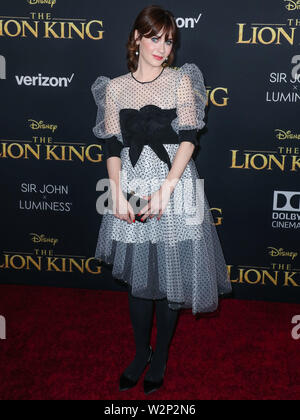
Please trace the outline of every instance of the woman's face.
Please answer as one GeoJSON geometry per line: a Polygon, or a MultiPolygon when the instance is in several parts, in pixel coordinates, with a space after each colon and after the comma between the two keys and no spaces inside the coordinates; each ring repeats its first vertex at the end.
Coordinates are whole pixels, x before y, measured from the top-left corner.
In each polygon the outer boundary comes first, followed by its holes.
{"type": "MultiPolygon", "coordinates": [[[[173,40],[165,41],[165,35],[162,30],[157,36],[153,36],[152,38],[148,38],[144,37],[142,39],[137,41],[137,44],[140,45],[140,58],[141,58],[151,65],[157,67],[162,65],[165,60],[171,53],[173,44],[173,40]]],[[[135,40],[139,36],[137,29],[135,32],[135,40]]]]}

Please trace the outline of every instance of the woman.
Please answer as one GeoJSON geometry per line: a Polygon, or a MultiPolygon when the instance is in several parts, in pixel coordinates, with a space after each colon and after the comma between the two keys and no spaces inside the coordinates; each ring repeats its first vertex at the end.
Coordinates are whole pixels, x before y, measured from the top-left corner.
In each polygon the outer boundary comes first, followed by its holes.
{"type": "Polygon", "coordinates": [[[192,314],[215,311],[218,305],[218,296],[232,291],[225,261],[209,207],[192,155],[195,147],[198,143],[197,132],[205,126],[204,119],[207,95],[200,69],[194,64],[187,63],[177,70],[169,66],[174,61],[175,47],[178,40],[177,26],[173,15],[159,6],[149,6],[140,12],[131,31],[127,45],[129,72],[113,79],[103,76],[98,77],[91,88],[98,108],[96,125],[93,130],[96,136],[104,140],[114,211],[103,213],[95,257],[113,266],[112,275],[128,286],[130,316],[134,333],[136,349],[135,358],[120,377],[119,390],[126,390],[136,385],[146,366],[151,363],[144,379],[144,390],[147,395],[162,386],[170,344],[181,308],[192,308],[192,314]],[[153,353],[150,340],[154,299],[156,311],[157,331],[156,348],[153,353]],[[139,215],[135,216],[134,203],[126,195],[132,190],[144,199],[139,215]]]}

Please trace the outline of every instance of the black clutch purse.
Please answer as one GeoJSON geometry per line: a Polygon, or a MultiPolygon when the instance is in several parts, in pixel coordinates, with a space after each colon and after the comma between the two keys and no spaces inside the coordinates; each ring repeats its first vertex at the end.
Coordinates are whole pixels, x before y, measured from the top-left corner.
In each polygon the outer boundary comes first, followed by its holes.
{"type": "Polygon", "coordinates": [[[135,220],[145,224],[148,219],[146,218],[143,222],[141,219],[143,215],[139,216],[138,215],[139,211],[149,202],[141,197],[139,197],[134,191],[130,191],[130,193],[126,192],[125,194],[123,191],[123,193],[132,207],[135,214],[135,220]]]}
{"type": "MultiPolygon", "coordinates": [[[[135,215],[135,220],[140,222],[142,223],[146,223],[148,219],[147,217],[143,222],[141,219],[143,215],[139,216],[138,215],[139,211],[149,202],[141,197],[139,197],[134,191],[130,191],[130,193],[122,191],[125,197],[132,207],[135,215]]],[[[104,201],[105,207],[106,207],[110,209],[112,208],[108,205],[108,198],[104,201]]],[[[111,198],[111,194],[110,192],[110,196],[111,198]]]]}

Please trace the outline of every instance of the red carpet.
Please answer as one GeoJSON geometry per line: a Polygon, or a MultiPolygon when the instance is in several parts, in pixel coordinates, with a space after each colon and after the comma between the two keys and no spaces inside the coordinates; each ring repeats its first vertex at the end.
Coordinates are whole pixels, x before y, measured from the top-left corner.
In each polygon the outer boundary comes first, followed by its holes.
{"type": "MultiPolygon", "coordinates": [[[[128,309],[127,293],[27,286],[10,286],[0,285],[0,315],[5,316],[7,324],[7,341],[0,341],[0,368],[1,374],[0,399],[94,400],[99,399],[146,399],[142,387],[142,378],[133,390],[118,392],[118,377],[134,355],[134,344],[128,309]]],[[[217,316],[197,319],[188,311],[181,312],[172,344],[163,388],[148,396],[149,400],[216,399],[231,400],[244,399],[300,399],[300,342],[291,338],[291,320],[294,315],[300,315],[300,305],[293,304],[247,301],[223,299],[220,306],[220,312],[217,316]]],[[[155,317],[152,343],[155,347],[155,317]]]]}

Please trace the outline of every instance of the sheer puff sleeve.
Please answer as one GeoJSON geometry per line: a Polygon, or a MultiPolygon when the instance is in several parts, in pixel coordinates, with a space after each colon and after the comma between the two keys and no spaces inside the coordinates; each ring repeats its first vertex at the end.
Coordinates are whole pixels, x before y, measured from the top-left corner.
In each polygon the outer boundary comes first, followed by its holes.
{"type": "Polygon", "coordinates": [[[197,132],[205,126],[204,118],[205,114],[205,109],[208,99],[202,73],[196,64],[192,63],[185,63],[177,72],[177,76],[175,89],[176,101],[176,107],[177,117],[171,123],[173,128],[179,136],[179,142],[188,141],[198,146],[197,132]]]}
{"type": "Polygon", "coordinates": [[[93,130],[94,135],[100,139],[103,139],[105,143],[105,152],[106,158],[113,156],[120,157],[121,151],[123,147],[123,142],[120,127],[118,107],[116,97],[111,79],[105,76],[99,76],[92,85],[91,90],[97,106],[96,124],[93,130]]]}

